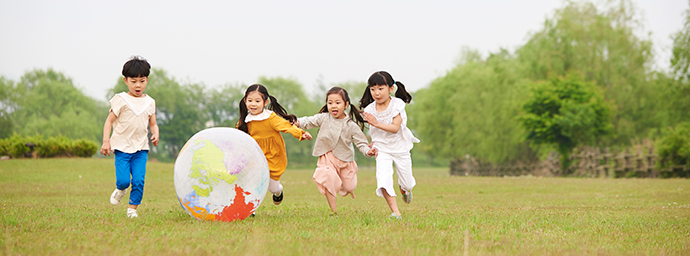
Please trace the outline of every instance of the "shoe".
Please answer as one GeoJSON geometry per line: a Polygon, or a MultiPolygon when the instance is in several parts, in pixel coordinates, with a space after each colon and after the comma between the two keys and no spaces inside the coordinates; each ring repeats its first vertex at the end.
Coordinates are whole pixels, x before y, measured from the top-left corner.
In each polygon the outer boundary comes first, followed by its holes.
{"type": "Polygon", "coordinates": [[[328,215],[331,217],[337,217],[338,216],[337,212],[332,212],[328,215]]]}
{"type": "Polygon", "coordinates": [[[137,218],[138,216],[136,209],[128,208],[127,209],[127,217],[132,218],[137,218]]]}
{"type": "Polygon", "coordinates": [[[273,201],[275,205],[280,205],[282,203],[283,197],[283,192],[281,192],[281,194],[279,196],[273,195],[273,201]]]}
{"type": "Polygon", "coordinates": [[[121,200],[125,194],[126,190],[123,190],[115,189],[111,195],[110,198],[110,203],[113,205],[117,205],[121,200]]]}
{"type": "Polygon", "coordinates": [[[408,204],[412,201],[412,199],[413,195],[411,191],[406,192],[401,188],[400,187],[400,191],[402,195],[403,199],[404,202],[408,204]]]}
{"type": "Polygon", "coordinates": [[[392,214],[388,217],[392,219],[400,220],[402,219],[401,215],[397,215],[394,213],[390,213],[392,214]]]}

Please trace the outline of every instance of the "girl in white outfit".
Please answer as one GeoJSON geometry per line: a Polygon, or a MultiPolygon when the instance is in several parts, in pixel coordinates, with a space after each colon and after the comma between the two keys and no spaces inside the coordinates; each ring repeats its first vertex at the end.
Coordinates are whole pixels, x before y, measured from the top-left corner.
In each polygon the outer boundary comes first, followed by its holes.
{"type": "Polygon", "coordinates": [[[405,104],[410,102],[412,97],[405,89],[404,85],[398,81],[396,82],[388,72],[380,71],[371,75],[368,81],[368,85],[360,102],[360,106],[364,111],[364,118],[370,125],[370,134],[373,146],[377,151],[376,163],[377,195],[385,199],[392,212],[390,217],[397,219],[402,218],[395,199],[396,195],[393,183],[393,162],[396,166],[399,188],[404,202],[409,204],[412,199],[412,190],[416,183],[412,173],[412,165],[410,151],[413,147],[413,143],[418,143],[419,141],[406,126],[407,120],[405,109],[405,104]],[[393,98],[391,94],[397,84],[398,88],[393,98]]]}

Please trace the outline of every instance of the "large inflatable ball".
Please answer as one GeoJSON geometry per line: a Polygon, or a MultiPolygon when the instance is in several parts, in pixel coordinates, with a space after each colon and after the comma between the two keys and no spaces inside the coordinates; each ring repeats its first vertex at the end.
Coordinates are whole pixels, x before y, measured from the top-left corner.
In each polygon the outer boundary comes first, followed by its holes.
{"type": "Polygon", "coordinates": [[[210,128],[199,132],[190,138],[181,150],[174,166],[174,184],[177,196],[182,207],[192,216],[200,220],[212,220],[231,221],[244,219],[254,213],[261,203],[267,191],[269,179],[268,164],[261,149],[254,139],[247,134],[239,130],[231,128],[210,128]]]}

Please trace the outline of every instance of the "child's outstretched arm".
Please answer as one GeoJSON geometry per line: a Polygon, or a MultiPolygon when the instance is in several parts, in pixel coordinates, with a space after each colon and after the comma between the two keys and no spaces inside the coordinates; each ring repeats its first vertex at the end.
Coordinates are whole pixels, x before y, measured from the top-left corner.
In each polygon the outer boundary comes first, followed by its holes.
{"type": "Polygon", "coordinates": [[[385,131],[392,133],[397,133],[399,130],[402,122],[402,118],[400,114],[394,117],[391,124],[383,124],[379,122],[376,119],[372,114],[368,113],[363,113],[365,119],[370,125],[385,131]]]}
{"type": "Polygon", "coordinates": [[[154,146],[157,146],[159,141],[159,128],[157,124],[156,116],[154,113],[149,119],[149,124],[152,135],[151,137],[151,141],[154,146]]]}
{"type": "Polygon", "coordinates": [[[281,117],[276,116],[269,119],[270,125],[276,131],[284,133],[288,133],[301,141],[305,139],[311,140],[312,136],[307,132],[290,123],[290,122],[286,120],[281,117]]]}
{"type": "Polygon", "coordinates": [[[112,129],[112,125],[115,120],[117,117],[113,112],[111,109],[107,118],[104,125],[103,136],[103,143],[100,152],[103,155],[110,156],[111,152],[110,139],[110,134],[112,129]]]}
{"type": "Polygon", "coordinates": [[[369,157],[374,156],[376,152],[375,149],[372,149],[368,142],[366,137],[356,124],[353,123],[349,128],[351,129],[352,133],[352,140],[355,144],[355,145],[365,156],[369,157]]]}
{"type": "Polygon", "coordinates": [[[296,126],[302,129],[311,129],[317,127],[321,127],[321,124],[322,126],[324,119],[330,114],[325,114],[321,113],[323,114],[318,114],[314,116],[301,117],[297,119],[296,126]]]}

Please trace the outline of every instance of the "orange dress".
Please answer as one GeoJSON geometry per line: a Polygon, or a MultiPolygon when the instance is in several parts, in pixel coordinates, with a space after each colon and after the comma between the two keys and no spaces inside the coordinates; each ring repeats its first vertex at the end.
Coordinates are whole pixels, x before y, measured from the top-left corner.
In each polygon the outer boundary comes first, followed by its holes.
{"type": "Polygon", "coordinates": [[[263,120],[254,120],[247,122],[247,126],[250,136],[254,138],[261,148],[267,160],[269,167],[271,179],[278,181],[284,172],[287,166],[287,157],[285,143],[280,133],[289,133],[301,141],[302,139],[303,130],[293,125],[288,121],[272,112],[271,112],[269,117],[263,120]]]}

